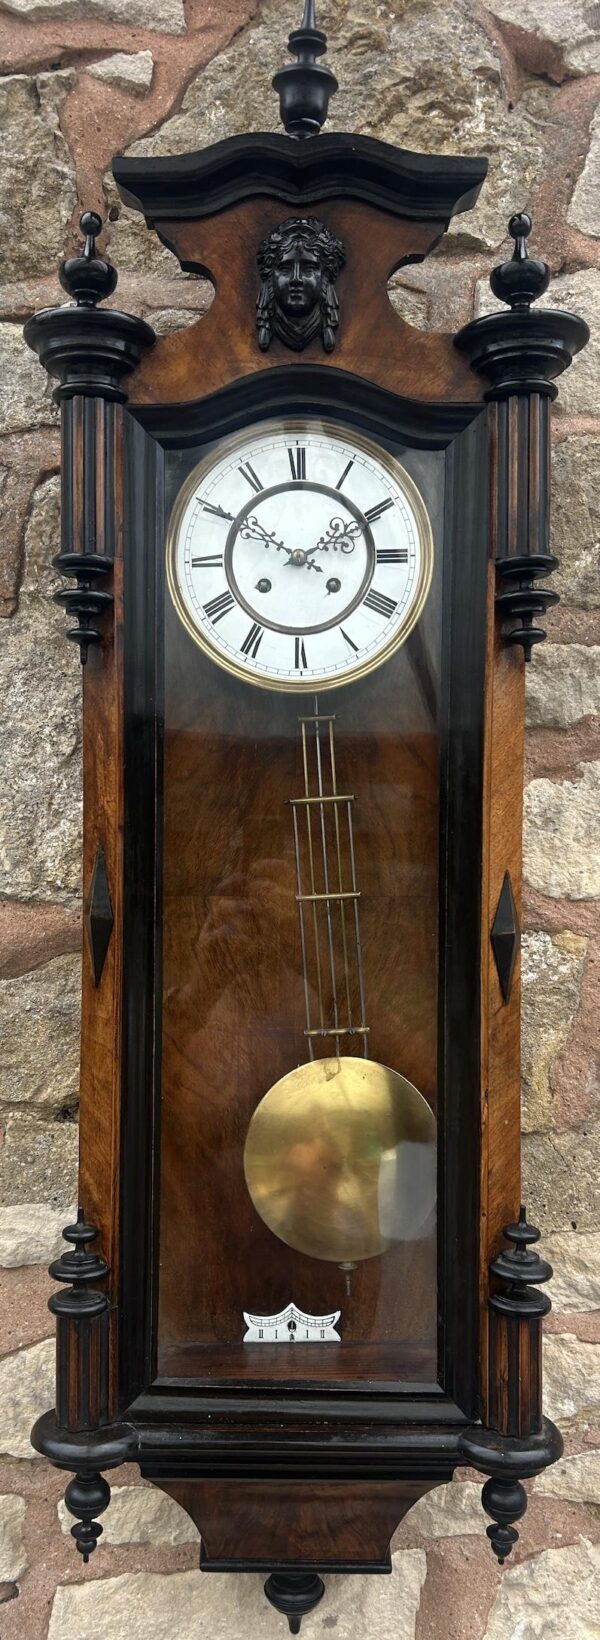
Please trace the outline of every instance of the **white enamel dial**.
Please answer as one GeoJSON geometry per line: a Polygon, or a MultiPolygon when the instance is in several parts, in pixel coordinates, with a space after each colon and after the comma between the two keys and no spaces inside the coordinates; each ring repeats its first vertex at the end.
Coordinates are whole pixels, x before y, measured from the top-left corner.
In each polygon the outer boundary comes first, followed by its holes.
{"type": "Polygon", "coordinates": [[[407,636],[424,606],[434,562],[431,529],[423,501],[412,479],[383,448],[352,430],[324,420],[306,419],[257,425],[218,447],[190,474],[175,505],[169,532],[167,562],[169,586],[181,620],[198,643],[218,664],[261,686],[298,691],[341,684],[380,665],[407,636]]]}

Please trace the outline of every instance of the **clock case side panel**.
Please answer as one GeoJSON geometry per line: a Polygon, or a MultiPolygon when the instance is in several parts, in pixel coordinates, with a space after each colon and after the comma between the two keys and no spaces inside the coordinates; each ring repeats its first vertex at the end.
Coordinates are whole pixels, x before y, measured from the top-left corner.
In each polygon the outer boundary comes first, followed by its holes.
{"type": "Polygon", "coordinates": [[[494,620],[488,597],[488,431],[485,412],[478,415],[452,443],[447,455],[444,709],[440,834],[440,977],[439,1034],[441,1102],[438,1189],[440,1224],[438,1283],[443,1302],[440,1317],[440,1377],[446,1393],[473,1419],[480,1414],[480,1342],[479,1287],[482,1258],[480,1169],[483,1165],[481,961],[485,935],[482,923],[481,885],[486,827],[485,798],[486,645],[489,622],[494,620]]]}
{"type": "MultiPolygon", "coordinates": [[[[191,429],[189,410],[137,407],[128,418],[126,501],[129,570],[125,641],[127,800],[127,887],[126,938],[124,1159],[122,1273],[121,1408],[141,1395],[140,1415],[151,1402],[153,1420],[167,1391],[152,1387],[155,1357],[158,1087],[159,1026],[154,1011],[160,972],[157,909],[160,899],[158,834],[161,721],[161,662],[155,613],[164,592],[159,584],[155,605],[150,580],[162,577],[162,445],[173,448],[230,433],[249,419],[296,412],[353,416],[371,434],[446,451],[448,476],[445,524],[447,553],[461,573],[446,575],[447,629],[452,635],[445,657],[449,686],[443,690],[448,710],[442,748],[454,799],[443,821],[441,908],[441,940],[449,1002],[440,1023],[442,1067],[450,1115],[441,1152],[441,1172],[459,1183],[439,1188],[443,1215],[441,1286],[444,1310],[440,1317],[444,1395],[439,1390],[427,1408],[426,1417],[438,1417],[444,1399],[447,1419],[453,1404],[457,1418],[476,1416],[478,1403],[477,1350],[479,1118],[479,1019],[473,1015],[469,1038],[469,1070],[465,1079],[463,1052],[464,993],[471,997],[479,962],[478,895],[469,893],[481,832],[481,750],[485,632],[485,421],[477,406],[431,407],[426,419],[408,403],[338,371],[308,368],[270,372],[268,384],[259,376],[240,393],[230,388],[195,405],[191,429]],[[465,762],[471,771],[469,804],[457,827],[465,762]],[[452,714],[465,721],[458,736],[451,728],[452,714]],[[465,1303],[468,1311],[469,1347],[465,1349],[465,1303]],[[481,485],[473,484],[473,473],[482,475],[481,485]],[[454,1028],[458,1009],[462,1030],[454,1028]]],[[[195,1396],[199,1416],[220,1404],[217,1390],[195,1396]]],[[[396,1397],[394,1416],[407,1417],[406,1397],[396,1397]]],[[[236,1395],[229,1390],[220,1400],[230,1408],[236,1395]]],[[[313,1402],[304,1398],[308,1417],[313,1402]]]]}
{"type": "Polygon", "coordinates": [[[125,897],[123,928],[123,1096],[121,1141],[123,1157],[121,1212],[120,1278],[123,1297],[119,1371],[119,1407],[124,1408],[153,1377],[157,1310],[158,1192],[161,1039],[159,998],[161,965],[162,757],[162,612],[164,593],[164,451],[129,414],[124,449],[124,488],[125,586],[123,636],[124,662],[124,859],[125,897]]]}

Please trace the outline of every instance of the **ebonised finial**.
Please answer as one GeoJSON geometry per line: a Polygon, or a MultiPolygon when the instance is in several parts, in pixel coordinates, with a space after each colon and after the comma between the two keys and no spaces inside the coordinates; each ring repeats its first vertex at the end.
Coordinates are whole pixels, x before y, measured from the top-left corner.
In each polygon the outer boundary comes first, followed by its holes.
{"type": "Polygon", "coordinates": [[[306,0],[301,26],[290,34],[288,44],[289,52],[297,58],[297,62],[286,65],[275,74],[272,83],[280,98],[280,111],[282,122],[288,134],[298,140],[318,135],[327,115],[330,98],[338,88],[338,83],[332,72],[324,65],[317,63],[317,58],[327,51],[327,38],[324,32],[316,27],[315,0],[306,0]]]}
{"type": "Polygon", "coordinates": [[[102,228],[102,219],[95,211],[82,213],[79,226],[86,238],[82,252],[77,256],[66,259],[61,265],[59,275],[60,284],[74,299],[78,307],[95,307],[99,301],[111,295],[117,285],[117,272],[108,261],[96,255],[96,239],[102,228]]]}
{"type": "Polygon", "coordinates": [[[544,261],[531,258],[528,254],[526,242],[532,227],[532,220],[527,212],[519,212],[512,216],[508,224],[508,230],[515,243],[512,257],[494,269],[490,277],[490,284],[494,295],[508,304],[513,311],[528,311],[532,302],[541,296],[548,286],[551,271],[544,261]]]}

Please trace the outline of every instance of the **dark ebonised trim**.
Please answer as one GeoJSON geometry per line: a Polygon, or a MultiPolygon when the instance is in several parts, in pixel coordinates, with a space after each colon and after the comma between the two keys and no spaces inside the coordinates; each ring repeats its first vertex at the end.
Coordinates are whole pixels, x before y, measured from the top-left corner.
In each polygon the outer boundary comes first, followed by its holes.
{"type": "Polygon", "coordinates": [[[119,1367],[120,1405],[124,1406],[152,1380],[157,1296],[155,1274],[158,1231],[157,1182],[160,1103],[160,1011],[157,1005],[160,982],[162,771],[162,556],[164,533],[164,461],[162,448],[126,413],[124,433],[124,733],[125,798],[123,961],[123,1097],[119,1367]]]}
{"type": "Polygon", "coordinates": [[[340,413],[350,420],[359,420],[367,432],[399,441],[405,439],[417,448],[442,449],[480,412],[481,403],[421,403],[404,399],[348,372],[332,367],[295,362],[293,366],[283,365],[249,375],[192,404],[162,405],[128,404],[129,412],[166,448],[184,448],[215,437],[225,437],[253,420],[268,419],[296,411],[318,415],[340,413]]]}
{"type": "Polygon", "coordinates": [[[442,747],[440,840],[439,1097],[440,1104],[438,1197],[441,1233],[439,1238],[440,1348],[443,1389],[472,1418],[479,1412],[479,1293],[480,1021],[481,881],[483,805],[483,762],[487,573],[487,501],[488,459],[486,417],[482,412],[448,450],[445,534],[445,593],[443,679],[441,694],[447,716],[441,728],[442,747]]]}
{"type": "Polygon", "coordinates": [[[264,196],[278,198],[298,207],[322,199],[356,198],[405,218],[445,221],[474,205],[488,169],[487,158],[420,154],[400,149],[370,137],[336,133],[320,135],[317,141],[295,142],[280,134],[254,133],[230,138],[195,153],[164,157],[114,157],[111,169],[124,203],[143,212],[149,225],[178,218],[194,219],[211,215],[245,199],[264,196]]]}

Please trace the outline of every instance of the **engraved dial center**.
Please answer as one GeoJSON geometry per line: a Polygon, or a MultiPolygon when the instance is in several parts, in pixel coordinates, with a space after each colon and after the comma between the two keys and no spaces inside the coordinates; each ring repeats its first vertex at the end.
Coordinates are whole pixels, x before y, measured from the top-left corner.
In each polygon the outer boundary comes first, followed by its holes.
{"type": "Polygon", "coordinates": [[[375,552],[372,531],[359,506],[343,494],[328,485],[304,481],[274,485],[248,501],[235,518],[229,530],[224,557],[225,578],[237,603],[264,626],[274,631],[306,635],[326,630],[348,617],[366,596],[374,574],[375,552]],[[268,598],[255,596],[266,568],[271,585],[268,598]],[[337,585],[337,595],[332,598],[333,582],[337,585]]]}

